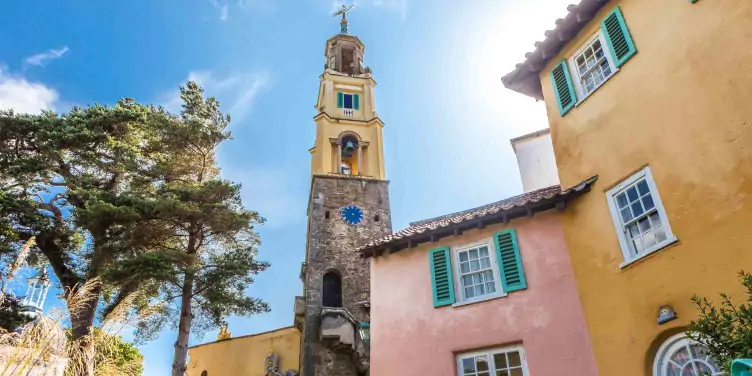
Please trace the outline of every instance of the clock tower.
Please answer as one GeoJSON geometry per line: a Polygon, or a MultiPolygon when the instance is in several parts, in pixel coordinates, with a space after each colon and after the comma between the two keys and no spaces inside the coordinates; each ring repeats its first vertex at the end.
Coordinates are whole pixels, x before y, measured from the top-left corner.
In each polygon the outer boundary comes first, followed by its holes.
{"type": "Polygon", "coordinates": [[[365,46],[358,37],[349,34],[346,13],[349,9],[344,8],[334,15],[342,15],[340,33],[327,40],[325,47],[325,63],[319,86],[314,119],[316,130],[315,144],[311,149],[311,186],[308,208],[308,225],[306,258],[301,270],[301,279],[304,285],[304,296],[297,298],[295,306],[295,325],[301,332],[301,376],[332,376],[367,375],[369,367],[370,293],[370,263],[354,250],[371,240],[391,233],[391,224],[388,183],[385,179],[382,130],[384,126],[375,109],[374,92],[375,83],[370,69],[364,65],[365,46]]]}

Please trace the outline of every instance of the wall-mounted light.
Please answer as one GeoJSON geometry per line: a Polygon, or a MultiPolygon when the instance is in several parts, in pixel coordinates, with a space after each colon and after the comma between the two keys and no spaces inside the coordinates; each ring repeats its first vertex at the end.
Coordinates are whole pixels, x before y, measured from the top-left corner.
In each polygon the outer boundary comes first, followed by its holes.
{"type": "Polygon", "coordinates": [[[677,318],[675,310],[669,305],[663,305],[659,309],[657,320],[658,324],[661,325],[673,320],[677,318]]]}

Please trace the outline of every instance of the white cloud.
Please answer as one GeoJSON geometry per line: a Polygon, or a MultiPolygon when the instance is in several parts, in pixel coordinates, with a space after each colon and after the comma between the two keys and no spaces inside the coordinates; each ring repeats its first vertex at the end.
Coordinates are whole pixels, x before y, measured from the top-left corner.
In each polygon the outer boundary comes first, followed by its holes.
{"type": "Polygon", "coordinates": [[[224,21],[225,20],[228,18],[228,6],[229,5],[225,4],[221,6],[220,11],[220,20],[224,21]]]}
{"type": "Polygon", "coordinates": [[[64,56],[70,50],[67,45],[59,49],[51,49],[45,52],[36,54],[28,57],[25,59],[25,63],[30,65],[39,66],[44,66],[53,60],[58,59],[64,56]]]}
{"type": "MultiPolygon", "coordinates": [[[[270,75],[265,71],[250,73],[237,74],[219,78],[209,71],[191,71],[185,81],[193,81],[203,87],[207,96],[214,96],[221,102],[223,111],[232,116],[233,123],[240,122],[247,113],[251,110],[257,95],[271,86],[270,75]]],[[[169,111],[176,113],[180,112],[182,101],[179,95],[179,91],[175,90],[163,96],[162,105],[169,111]]]]}
{"type": "Polygon", "coordinates": [[[0,109],[12,109],[18,113],[38,113],[44,110],[54,110],[59,99],[59,95],[57,91],[39,82],[32,82],[23,77],[14,77],[4,72],[0,68],[0,109]]]}

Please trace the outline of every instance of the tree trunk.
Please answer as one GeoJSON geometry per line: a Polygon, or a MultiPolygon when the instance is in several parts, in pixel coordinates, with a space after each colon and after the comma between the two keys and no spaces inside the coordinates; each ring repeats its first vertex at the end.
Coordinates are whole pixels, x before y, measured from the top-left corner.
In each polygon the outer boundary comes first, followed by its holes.
{"type": "Polygon", "coordinates": [[[172,376],[184,376],[186,371],[186,366],[189,338],[193,316],[191,308],[194,279],[194,273],[190,266],[185,274],[181,302],[181,311],[178,329],[178,337],[175,344],[174,359],[172,369],[172,376]]]}
{"type": "Polygon", "coordinates": [[[76,376],[95,376],[95,343],[92,335],[93,331],[93,323],[101,291],[101,287],[96,287],[90,293],[91,295],[86,298],[75,307],[68,305],[72,329],[71,341],[74,346],[72,359],[69,360],[69,366],[72,374],[76,376]]]}

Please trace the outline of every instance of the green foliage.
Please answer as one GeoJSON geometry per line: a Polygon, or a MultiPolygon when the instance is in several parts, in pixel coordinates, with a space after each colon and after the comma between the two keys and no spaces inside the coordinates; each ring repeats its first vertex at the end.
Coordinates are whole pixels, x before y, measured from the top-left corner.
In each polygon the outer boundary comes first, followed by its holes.
{"type": "MultiPolygon", "coordinates": [[[[95,359],[97,375],[140,376],[143,374],[143,356],[138,348],[132,344],[123,340],[119,335],[111,334],[97,328],[95,328],[92,334],[95,345],[95,359]]],[[[66,333],[70,341],[73,334],[71,330],[67,330],[66,333]]]]}
{"type": "Polygon", "coordinates": [[[20,327],[33,320],[31,316],[27,314],[28,310],[20,304],[22,303],[17,297],[7,295],[0,298],[0,329],[10,332],[20,327]]]}
{"type": "Polygon", "coordinates": [[[747,290],[747,303],[736,304],[725,294],[721,294],[721,306],[716,306],[706,298],[701,298],[695,295],[691,299],[700,312],[700,318],[691,322],[689,329],[688,336],[692,339],[707,346],[709,352],[720,364],[723,372],[730,375],[730,366],[732,361],[739,358],[752,358],[752,275],[742,271],[738,274],[742,283],[747,290]]]}
{"type": "Polygon", "coordinates": [[[269,266],[255,259],[259,242],[254,226],[263,222],[258,213],[245,209],[240,198],[240,185],[221,179],[215,157],[216,148],[231,135],[225,130],[231,119],[219,112],[219,103],[213,98],[205,99],[201,88],[191,81],[180,89],[184,104],[180,115],[170,114],[160,107],[139,104],[127,98],[110,107],[97,104],[86,107],[75,107],[66,113],[17,114],[12,111],[0,111],[0,262],[9,263],[21,257],[29,263],[48,262],[61,284],[67,299],[85,285],[93,286],[82,309],[70,310],[73,339],[89,335],[97,312],[105,318],[126,304],[134,306],[130,313],[138,314],[157,305],[162,313],[142,323],[139,329],[143,339],[152,337],[158,329],[175,320],[184,293],[189,295],[196,319],[195,327],[201,330],[218,326],[226,316],[233,314],[245,315],[268,310],[268,306],[260,300],[245,296],[245,290],[253,281],[252,276],[269,266]],[[32,244],[28,254],[23,254],[24,244],[32,244]]]}

